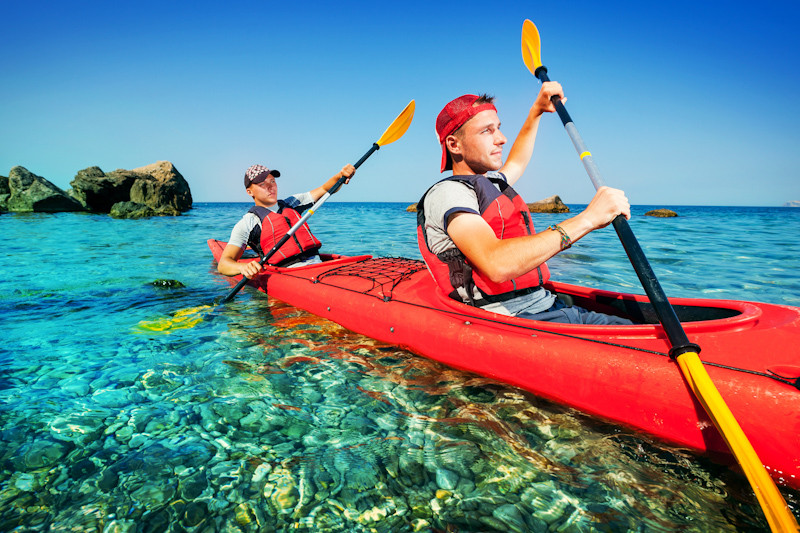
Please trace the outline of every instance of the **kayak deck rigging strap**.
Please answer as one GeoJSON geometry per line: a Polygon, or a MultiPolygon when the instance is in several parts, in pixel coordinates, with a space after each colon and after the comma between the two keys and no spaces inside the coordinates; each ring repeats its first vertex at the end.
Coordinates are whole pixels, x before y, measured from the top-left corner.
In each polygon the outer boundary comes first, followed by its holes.
{"type": "MultiPolygon", "coordinates": [[[[380,298],[385,301],[391,301],[394,288],[417,272],[426,269],[425,263],[419,260],[401,257],[380,257],[365,259],[326,271],[316,277],[315,284],[330,276],[350,276],[357,277],[373,282],[367,290],[352,291],[380,298]]],[[[507,325],[512,325],[521,329],[570,338],[668,357],[667,353],[583,336],[553,331],[529,325],[514,324],[501,320],[475,316],[400,300],[393,300],[396,302],[446,313],[456,316],[463,316],[467,319],[507,325]]],[[[706,365],[761,376],[786,384],[800,390],[800,379],[789,379],[769,373],[735,367],[717,363],[702,361],[706,365]]]]}
{"type": "Polygon", "coordinates": [[[361,293],[380,297],[385,301],[391,300],[394,288],[403,281],[409,279],[414,273],[427,269],[423,261],[399,257],[380,257],[367,259],[350,264],[327,271],[317,276],[316,282],[320,282],[325,278],[331,276],[352,276],[371,281],[373,285],[368,289],[361,293]]]}

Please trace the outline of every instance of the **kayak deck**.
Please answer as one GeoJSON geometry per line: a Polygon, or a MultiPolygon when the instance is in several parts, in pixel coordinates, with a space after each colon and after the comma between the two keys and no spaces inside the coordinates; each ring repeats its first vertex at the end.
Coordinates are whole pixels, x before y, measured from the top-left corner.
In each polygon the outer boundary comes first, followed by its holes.
{"type": "MultiPolygon", "coordinates": [[[[678,367],[667,355],[670,345],[645,296],[613,292],[555,282],[546,284],[549,290],[570,296],[576,305],[633,319],[637,324],[630,326],[556,324],[499,315],[456,302],[438,291],[422,260],[327,255],[323,263],[295,268],[266,268],[249,283],[272,296],[375,339],[396,345],[450,366],[487,376],[592,414],[641,430],[673,443],[713,454],[728,455],[726,444],[685,383],[678,367]]],[[[742,301],[670,298],[690,340],[702,346],[700,355],[710,375],[771,474],[781,483],[800,489],[800,446],[794,441],[800,428],[800,417],[795,408],[800,397],[800,308],[742,301]]],[[[209,239],[209,246],[217,260],[226,243],[209,239]]]]}

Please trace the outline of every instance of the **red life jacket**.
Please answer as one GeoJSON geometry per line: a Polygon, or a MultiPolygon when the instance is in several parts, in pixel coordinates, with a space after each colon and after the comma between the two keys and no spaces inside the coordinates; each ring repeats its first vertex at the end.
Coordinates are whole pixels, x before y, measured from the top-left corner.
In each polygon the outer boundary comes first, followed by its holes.
{"type": "MultiPolygon", "coordinates": [[[[430,188],[418,203],[417,220],[418,245],[428,269],[444,293],[457,300],[476,305],[505,300],[528,292],[543,285],[551,277],[546,263],[519,277],[502,283],[493,282],[477,270],[473,269],[464,255],[456,247],[436,255],[429,249],[425,232],[425,217],[423,203],[430,188]],[[473,287],[477,287],[486,301],[482,302],[472,300],[473,287]],[[466,300],[456,290],[463,286],[469,296],[466,300]]],[[[535,232],[528,207],[523,200],[505,180],[481,175],[455,176],[444,179],[465,183],[475,191],[478,201],[481,216],[489,225],[499,239],[505,239],[534,234],[535,232]]]]}
{"type": "MultiPolygon", "coordinates": [[[[301,214],[279,199],[277,213],[265,207],[255,206],[248,211],[259,217],[261,224],[254,227],[248,239],[248,245],[262,257],[276,245],[301,218],[301,214]]],[[[267,260],[267,264],[275,266],[287,266],[315,255],[322,244],[311,232],[307,223],[303,223],[285,243],[267,260]]]]}

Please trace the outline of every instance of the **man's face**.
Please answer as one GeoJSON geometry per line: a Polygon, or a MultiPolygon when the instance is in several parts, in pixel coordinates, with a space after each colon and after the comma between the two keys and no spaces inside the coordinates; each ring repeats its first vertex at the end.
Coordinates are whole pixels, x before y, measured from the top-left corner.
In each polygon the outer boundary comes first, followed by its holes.
{"type": "Polygon", "coordinates": [[[274,177],[270,175],[263,181],[259,183],[250,185],[247,189],[248,194],[252,196],[256,202],[257,205],[270,206],[277,203],[278,189],[276,181],[274,177]]]}
{"type": "Polygon", "coordinates": [[[454,153],[454,149],[460,153],[464,161],[475,174],[482,174],[488,171],[501,169],[502,165],[502,149],[507,140],[500,130],[500,120],[495,110],[484,110],[467,121],[453,136],[457,142],[455,146],[451,145],[451,153],[454,153]]]}

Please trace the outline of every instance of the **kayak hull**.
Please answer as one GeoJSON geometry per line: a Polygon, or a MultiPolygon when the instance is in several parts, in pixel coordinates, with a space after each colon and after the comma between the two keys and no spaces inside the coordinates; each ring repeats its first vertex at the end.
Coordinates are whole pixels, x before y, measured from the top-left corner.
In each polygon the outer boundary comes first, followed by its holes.
{"type": "MultiPolygon", "coordinates": [[[[654,323],[620,326],[554,324],[498,315],[455,302],[441,293],[421,261],[398,258],[328,256],[322,264],[296,268],[265,268],[250,284],[274,297],[367,336],[400,347],[455,368],[483,375],[681,446],[732,460],[726,443],[688,387],[677,364],[666,355],[670,346],[661,326],[654,323]]],[[[771,475],[781,484],[800,489],[800,448],[796,437],[800,432],[800,379],[800,309],[795,307],[729,300],[671,299],[690,341],[702,346],[700,357],[712,379],[771,475]]],[[[547,288],[572,297],[577,305],[654,322],[646,297],[606,291],[553,282],[547,288]]],[[[211,239],[207,242],[217,261],[226,243],[211,239]]]]}

